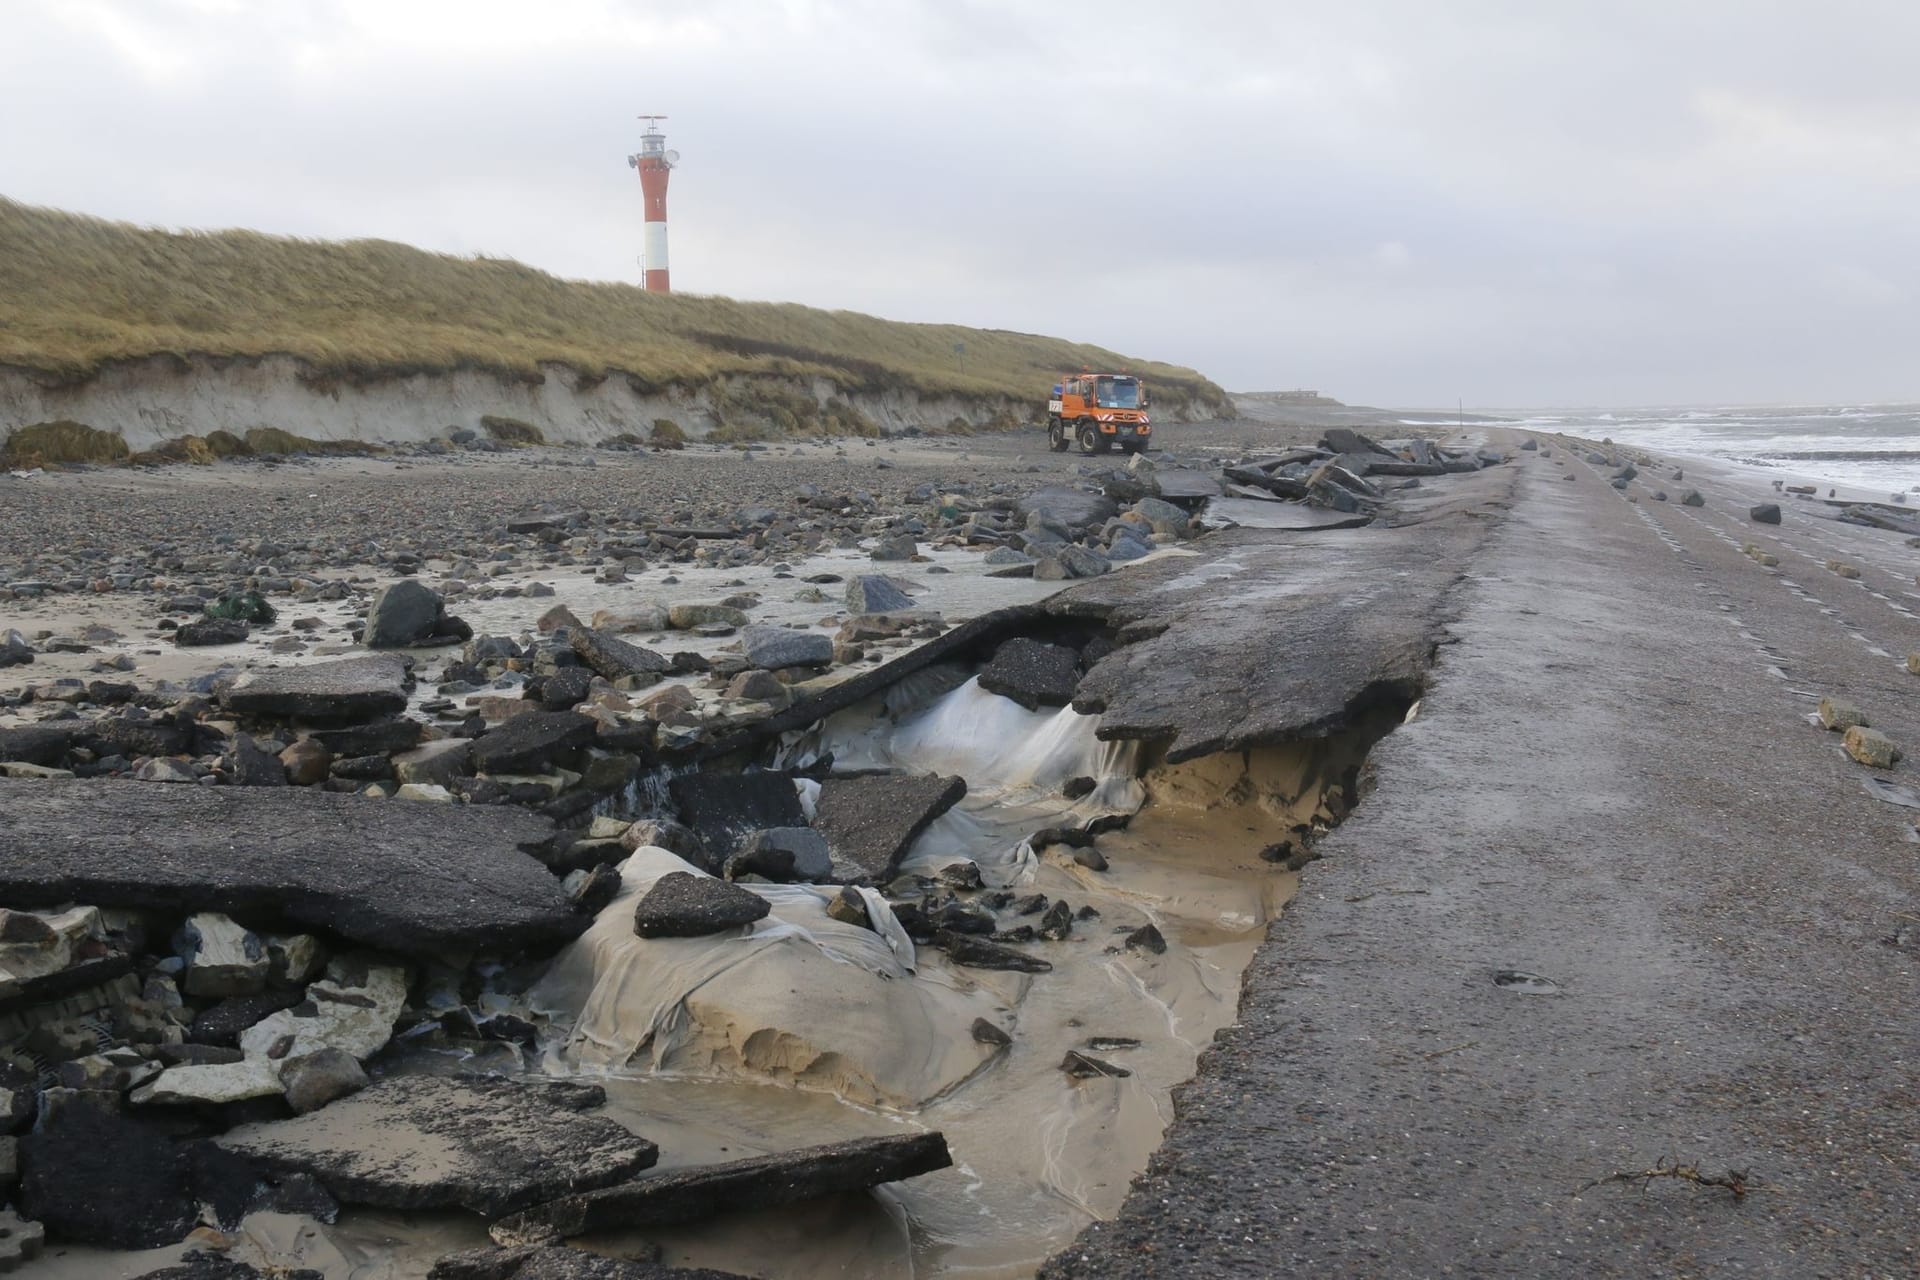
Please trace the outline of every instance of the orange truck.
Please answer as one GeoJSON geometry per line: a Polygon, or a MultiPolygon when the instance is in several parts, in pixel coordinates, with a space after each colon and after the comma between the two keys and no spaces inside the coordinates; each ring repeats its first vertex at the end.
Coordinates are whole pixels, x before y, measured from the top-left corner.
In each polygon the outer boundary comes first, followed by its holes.
{"type": "Polygon", "coordinates": [[[1076,442],[1084,454],[1104,453],[1116,446],[1126,453],[1145,452],[1152,446],[1147,387],[1138,378],[1125,374],[1098,374],[1085,372],[1063,378],[1054,388],[1048,407],[1049,446],[1053,452],[1065,452],[1076,442]]]}

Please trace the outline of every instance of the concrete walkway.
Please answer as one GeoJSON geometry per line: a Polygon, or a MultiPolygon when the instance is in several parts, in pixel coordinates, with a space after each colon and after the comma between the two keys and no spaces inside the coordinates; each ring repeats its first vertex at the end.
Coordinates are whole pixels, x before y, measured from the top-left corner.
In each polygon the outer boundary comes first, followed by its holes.
{"type": "MultiPolygon", "coordinates": [[[[1866,770],[1807,719],[1822,693],[1849,697],[1894,739],[1920,752],[1920,682],[1899,664],[1920,642],[1914,554],[1898,536],[1833,524],[1790,502],[1780,528],[1749,525],[1740,481],[1645,475],[1623,495],[1580,456],[1523,452],[1512,511],[1469,565],[1452,634],[1417,716],[1376,750],[1379,788],[1332,838],[1247,975],[1241,1022],[1223,1033],[1179,1098],[1179,1119],[1117,1220],[1091,1229],[1046,1267],[1044,1276],[1394,1276],[1911,1275],[1920,1267],[1920,864],[1909,811],[1865,795],[1866,770]],[[1743,1170],[1757,1189],[1744,1197],[1674,1181],[1581,1188],[1595,1178],[1678,1160],[1711,1174],[1743,1170]],[[1782,563],[1771,570],[1740,553],[1743,541],[1763,543],[1782,563]],[[1823,567],[1839,555],[1863,570],[1853,582],[1823,567]],[[1678,505],[1690,484],[1706,492],[1706,508],[1678,505]]],[[[1904,762],[1891,779],[1920,783],[1904,762]]]]}

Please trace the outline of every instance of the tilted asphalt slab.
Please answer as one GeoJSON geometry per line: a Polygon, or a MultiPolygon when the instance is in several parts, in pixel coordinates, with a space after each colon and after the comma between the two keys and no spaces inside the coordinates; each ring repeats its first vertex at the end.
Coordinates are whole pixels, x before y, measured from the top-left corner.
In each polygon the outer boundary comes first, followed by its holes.
{"type": "MultiPolygon", "coordinates": [[[[1580,453],[1520,453],[1513,509],[1468,564],[1450,634],[1415,717],[1375,749],[1376,789],[1333,836],[1246,975],[1239,1021],[1221,1033],[1182,1092],[1167,1140],[1113,1222],[1094,1225],[1044,1268],[1045,1277],[1370,1276],[1910,1275],[1920,1262],[1920,854],[1909,811],[1866,794],[1872,775],[1807,718],[1826,692],[1850,698],[1896,741],[1920,752],[1920,687],[1899,660],[1920,645],[1912,554],[1897,535],[1838,526],[1791,502],[1779,528],[1750,526],[1751,482],[1652,470],[1620,492],[1580,453]],[[1591,1183],[1675,1163],[1746,1178],[1747,1195],[1678,1179],[1591,1183]],[[1757,540],[1782,561],[1770,569],[1741,552],[1757,540]],[[1859,581],[1826,570],[1836,556],[1860,565],[1859,581]],[[1693,484],[1708,498],[1698,510],[1676,501],[1693,484]]],[[[1889,780],[1920,783],[1907,762],[1889,780]]]]}

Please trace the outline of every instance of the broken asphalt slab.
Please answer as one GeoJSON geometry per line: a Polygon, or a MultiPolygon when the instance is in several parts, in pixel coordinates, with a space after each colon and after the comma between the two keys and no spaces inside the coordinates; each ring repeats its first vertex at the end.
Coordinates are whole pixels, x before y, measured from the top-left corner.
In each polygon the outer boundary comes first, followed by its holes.
{"type": "Polygon", "coordinates": [[[496,1222],[490,1232],[503,1245],[545,1244],[599,1230],[640,1228],[694,1221],[725,1212],[762,1210],[842,1192],[857,1191],[950,1167],[953,1163],[942,1134],[935,1132],[859,1139],[715,1165],[694,1167],[645,1176],[622,1184],[553,1200],[496,1222]]]}
{"type": "Polygon", "coordinates": [[[555,879],[529,852],[553,838],[553,827],[537,816],[501,807],[449,807],[288,788],[177,787],[129,781],[0,781],[0,900],[21,908],[79,902],[187,913],[203,911],[322,927],[355,941],[385,949],[420,952],[452,947],[512,948],[566,942],[586,927],[555,879]]]}
{"type": "Polygon", "coordinates": [[[872,775],[824,780],[815,806],[814,828],[826,836],[837,873],[864,877],[883,885],[894,876],[908,849],[930,824],[964,798],[967,788],[963,778],[932,775],[872,775]]]}
{"type": "Polygon", "coordinates": [[[403,1210],[458,1208],[493,1217],[548,1200],[615,1184],[655,1164],[658,1148],[611,1119],[582,1113],[605,1099],[595,1086],[476,1077],[394,1076],[300,1118],[239,1126],[218,1139],[219,1145],[272,1169],[313,1175],[340,1202],[403,1210]]]}
{"type": "Polygon", "coordinates": [[[319,724],[357,723],[398,713],[407,707],[407,663],[397,655],[372,655],[240,675],[219,694],[222,707],[235,714],[297,720],[319,724]]]}

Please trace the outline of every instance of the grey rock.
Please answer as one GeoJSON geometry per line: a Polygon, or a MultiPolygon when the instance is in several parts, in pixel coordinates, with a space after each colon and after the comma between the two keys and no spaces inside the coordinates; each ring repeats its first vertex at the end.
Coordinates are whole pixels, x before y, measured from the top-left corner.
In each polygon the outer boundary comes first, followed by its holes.
{"type": "Polygon", "coordinates": [[[545,868],[524,851],[552,839],[552,827],[542,819],[511,810],[371,803],[359,797],[295,788],[161,787],[112,780],[0,781],[0,900],[22,908],[74,901],[181,913],[212,909],[285,918],[377,946],[417,952],[449,947],[513,947],[564,942],[585,927],[545,868]]]}
{"type": "Polygon", "coordinates": [[[229,619],[203,618],[182,625],[174,631],[174,643],[180,647],[202,647],[240,643],[248,638],[251,630],[245,622],[229,619]]]}
{"type": "Polygon", "coordinates": [[[1062,580],[1098,577],[1111,571],[1112,565],[1105,555],[1078,544],[1064,544],[1041,556],[1035,565],[1034,576],[1037,580],[1062,580]]]}
{"type": "Polygon", "coordinates": [[[19,1141],[21,1183],[16,1204],[26,1216],[43,1224],[55,1238],[120,1249],[155,1248],[177,1242],[193,1228],[199,1215],[188,1152],[156,1125],[125,1116],[103,1103],[62,1091],[65,1096],[47,1095],[37,1127],[19,1141]]]}
{"type": "Polygon", "coordinates": [[[478,772],[490,774],[519,774],[537,772],[571,755],[594,740],[597,726],[595,720],[575,712],[538,712],[512,717],[473,741],[471,763],[478,772]]]}
{"type": "Polygon", "coordinates": [[[771,671],[797,667],[829,665],[832,660],[833,644],[832,637],[785,627],[749,626],[742,633],[742,645],[744,654],[750,666],[771,671]]]}
{"type": "Polygon", "coordinates": [[[410,578],[391,583],[377,591],[370,602],[363,642],[369,649],[400,648],[418,645],[440,633],[445,615],[444,601],[439,594],[418,581],[410,578]]]}
{"type": "Polygon", "coordinates": [[[216,1141],[271,1169],[311,1174],[340,1202],[403,1210],[459,1208],[490,1216],[621,1181],[655,1164],[658,1148],[609,1118],[579,1114],[605,1097],[597,1087],[476,1077],[389,1076],[312,1114],[278,1122],[237,1126],[216,1141]],[[379,1143],[368,1143],[367,1134],[380,1134],[379,1143]]]}
{"type": "Polygon", "coordinates": [[[983,563],[995,566],[1024,565],[1032,564],[1032,557],[1010,547],[1001,546],[989,551],[983,558],[983,563]]]}
{"type": "Polygon", "coordinates": [[[712,877],[677,871],[662,875],[635,905],[634,933],[642,938],[697,937],[737,928],[765,917],[771,909],[767,900],[748,890],[712,877]]]}
{"type": "Polygon", "coordinates": [[[1763,503],[1751,507],[1749,511],[1749,519],[1755,523],[1777,525],[1781,523],[1781,510],[1777,503],[1763,503]]]}
{"type": "Polygon", "coordinates": [[[815,830],[826,837],[836,871],[847,878],[864,878],[880,884],[892,879],[911,844],[931,824],[967,794],[964,778],[933,775],[871,775],[851,778],[828,778],[822,782],[814,820],[815,830]]]}
{"type": "Polygon", "coordinates": [[[575,653],[588,668],[609,681],[616,681],[626,677],[645,679],[658,677],[670,669],[671,661],[654,651],[622,640],[611,634],[588,627],[579,627],[568,630],[567,637],[575,653]]]}
{"type": "Polygon", "coordinates": [[[563,711],[572,709],[589,695],[596,674],[588,667],[562,667],[547,677],[540,689],[540,706],[547,711],[563,711]]]}
{"type": "Polygon", "coordinates": [[[304,1115],[367,1087],[368,1078],[358,1059],[343,1049],[331,1046],[289,1061],[279,1073],[287,1102],[296,1115],[304,1115]]]}
{"type": "Polygon", "coordinates": [[[0,637],[0,668],[33,663],[36,653],[19,630],[8,628],[0,637]]]}
{"type": "Polygon", "coordinates": [[[846,609],[852,614],[887,613],[914,609],[913,600],[889,579],[878,575],[857,575],[848,581],[845,594],[846,609]]]}
{"type": "Polygon", "coordinates": [[[299,720],[319,724],[352,724],[393,715],[406,708],[408,671],[405,661],[396,655],[374,655],[275,670],[241,674],[219,693],[220,706],[234,714],[299,720]]]}
{"type": "Polygon", "coordinates": [[[726,863],[726,878],[735,879],[746,874],[757,874],[779,882],[822,883],[833,879],[836,870],[827,839],[819,832],[804,826],[789,826],[754,831],[743,839],[736,852],[726,863]]]}
{"type": "Polygon", "coordinates": [[[242,733],[235,736],[227,757],[227,766],[231,781],[236,785],[249,786],[283,786],[287,784],[286,770],[276,755],[260,748],[250,735],[242,733]]]}
{"type": "Polygon", "coordinates": [[[1697,490],[1689,489],[1681,499],[1682,505],[1698,508],[1705,506],[1705,500],[1702,494],[1697,490]]]}
{"type": "Polygon", "coordinates": [[[1044,518],[1073,532],[1101,524],[1118,511],[1117,505],[1103,494],[1059,487],[1047,487],[1026,495],[1017,502],[1016,511],[1022,520],[1028,520],[1036,513],[1042,513],[1044,518]]]}
{"type": "Polygon", "coordinates": [[[471,775],[472,742],[466,739],[450,738],[431,741],[394,757],[392,761],[394,777],[401,784],[452,786],[456,780],[471,775]]]}
{"type": "Polygon", "coordinates": [[[1071,648],[1046,643],[1023,637],[1016,637],[1002,643],[979,677],[980,688],[1010,698],[1030,710],[1046,707],[1061,707],[1070,703],[1079,680],[1079,654],[1071,648]]]}
{"type": "Polygon", "coordinates": [[[258,993],[265,985],[269,974],[269,958],[264,941],[223,914],[208,912],[190,916],[180,930],[175,950],[187,964],[183,984],[188,995],[220,997],[258,993]]]}
{"type": "Polygon", "coordinates": [[[910,561],[919,549],[912,534],[903,533],[882,537],[871,554],[872,561],[891,562],[910,561]]]}
{"type": "Polygon", "coordinates": [[[761,1210],[906,1179],[952,1166],[943,1135],[936,1132],[854,1140],[717,1165],[677,1169],[613,1186],[548,1201],[496,1223],[490,1231],[496,1241],[506,1245],[546,1243],[599,1230],[644,1228],[700,1220],[726,1211],[761,1210]]]}

